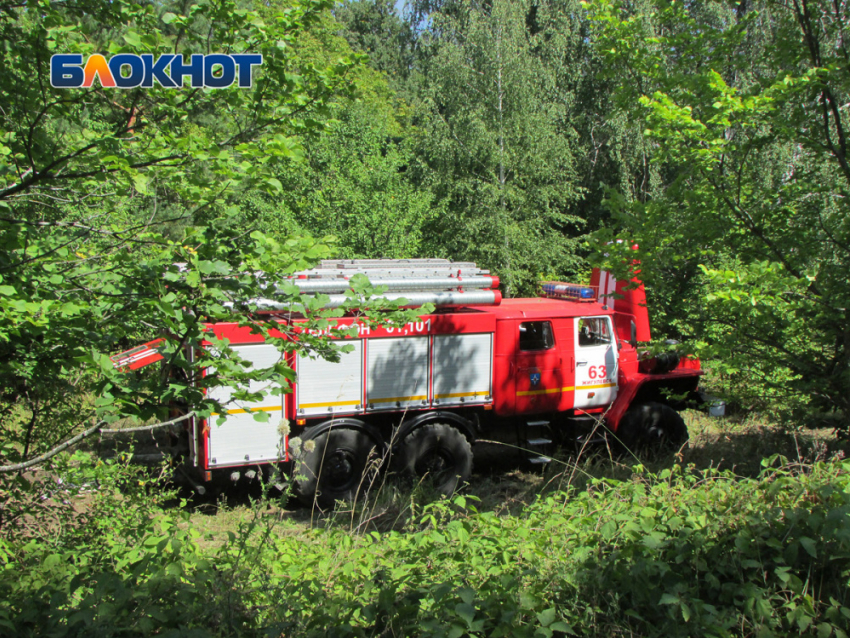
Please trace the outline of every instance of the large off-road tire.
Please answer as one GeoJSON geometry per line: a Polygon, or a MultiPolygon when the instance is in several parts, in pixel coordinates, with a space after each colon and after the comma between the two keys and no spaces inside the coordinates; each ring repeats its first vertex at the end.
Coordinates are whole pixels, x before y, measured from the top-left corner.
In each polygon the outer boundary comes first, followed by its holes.
{"type": "Polygon", "coordinates": [[[423,481],[431,485],[436,491],[447,496],[452,494],[471,477],[473,457],[470,442],[463,433],[456,428],[445,423],[428,423],[416,429],[401,442],[396,465],[401,474],[416,481],[423,481]]]}
{"type": "Polygon", "coordinates": [[[619,445],[623,451],[639,452],[666,451],[677,450],[687,443],[689,437],[687,427],[679,413],[667,405],[653,402],[649,402],[631,407],[620,422],[616,435],[619,445]]]}
{"type": "Polygon", "coordinates": [[[295,496],[306,505],[317,505],[324,509],[332,509],[337,501],[353,502],[362,491],[370,489],[377,471],[381,442],[364,430],[340,427],[331,429],[311,438],[308,430],[305,435],[301,453],[294,463],[293,471],[295,496]],[[316,446],[310,446],[311,440],[316,446]]]}

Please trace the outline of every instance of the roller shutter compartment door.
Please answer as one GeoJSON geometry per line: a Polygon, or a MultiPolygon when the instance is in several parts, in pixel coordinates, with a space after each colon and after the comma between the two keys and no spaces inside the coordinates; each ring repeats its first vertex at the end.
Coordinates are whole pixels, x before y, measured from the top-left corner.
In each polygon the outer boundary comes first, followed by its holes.
{"type": "Polygon", "coordinates": [[[340,346],[349,345],[353,346],[353,351],[341,353],[339,362],[331,362],[321,359],[313,359],[300,355],[297,362],[296,413],[298,417],[304,417],[359,412],[363,407],[363,342],[359,340],[338,342],[340,346]]]}
{"type": "Polygon", "coordinates": [[[408,408],[420,408],[428,405],[428,363],[429,337],[392,338],[370,339],[367,348],[367,409],[372,410],[390,410],[408,408]]]}
{"type": "MultiPolygon", "coordinates": [[[[259,462],[270,462],[285,458],[284,442],[279,431],[284,395],[267,395],[263,400],[255,402],[230,401],[234,388],[220,387],[209,390],[208,396],[218,399],[226,408],[225,421],[219,426],[220,415],[212,415],[208,421],[209,431],[209,467],[216,467],[259,462]],[[265,422],[256,421],[254,417],[256,410],[267,413],[270,418],[265,422]]],[[[267,368],[277,363],[283,355],[271,344],[251,344],[231,346],[241,357],[251,362],[255,368],[267,368]]],[[[252,381],[249,385],[250,391],[269,390],[280,386],[274,381],[252,381]]]]}
{"type": "Polygon", "coordinates": [[[492,334],[438,335],[434,337],[433,374],[433,405],[438,406],[480,404],[491,402],[492,393],[492,334]]]}

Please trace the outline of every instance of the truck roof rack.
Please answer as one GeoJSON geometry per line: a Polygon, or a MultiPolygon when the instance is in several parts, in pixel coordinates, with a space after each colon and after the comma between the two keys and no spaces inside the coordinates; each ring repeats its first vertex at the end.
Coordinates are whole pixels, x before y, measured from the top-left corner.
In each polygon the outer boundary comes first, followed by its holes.
{"type": "Polygon", "coordinates": [[[464,277],[489,275],[491,271],[478,268],[474,262],[453,262],[447,259],[357,259],[355,260],[322,260],[318,267],[294,273],[296,277],[319,278],[327,278],[331,277],[346,278],[358,273],[382,279],[401,277],[407,278],[448,277],[464,277]]]}
{"type": "MultiPolygon", "coordinates": [[[[419,307],[427,303],[433,304],[437,307],[451,307],[469,305],[499,305],[502,296],[498,290],[499,278],[490,274],[488,270],[478,268],[474,262],[455,262],[445,259],[364,259],[360,260],[324,260],[315,268],[297,272],[286,279],[287,283],[295,285],[302,294],[327,294],[330,300],[322,307],[333,308],[342,306],[348,299],[344,294],[350,287],[349,279],[358,274],[365,275],[372,286],[384,288],[384,292],[374,295],[378,298],[396,301],[400,299],[406,300],[404,307],[419,307]]],[[[294,304],[281,294],[281,299],[254,299],[260,311],[291,310],[294,304]]]]}

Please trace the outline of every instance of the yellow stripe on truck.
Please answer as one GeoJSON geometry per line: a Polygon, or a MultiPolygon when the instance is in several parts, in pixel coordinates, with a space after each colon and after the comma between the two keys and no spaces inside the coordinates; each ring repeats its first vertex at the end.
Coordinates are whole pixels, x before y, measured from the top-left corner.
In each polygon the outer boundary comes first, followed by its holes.
{"type": "MultiPolygon", "coordinates": [[[[282,410],[282,406],[278,405],[279,406],[270,406],[234,409],[228,410],[224,413],[228,415],[237,414],[250,413],[263,411],[267,412],[271,412],[275,411],[282,410]]],[[[211,413],[211,416],[219,416],[221,413],[211,413]]]]}
{"type": "Polygon", "coordinates": [[[561,388],[555,388],[538,390],[520,391],[516,391],[516,396],[533,396],[573,391],[576,388],[572,387],[565,387],[561,388]]]}
{"type": "Polygon", "coordinates": [[[298,408],[300,409],[328,407],[345,406],[351,406],[360,405],[360,400],[354,400],[352,401],[343,401],[329,402],[309,403],[307,404],[303,403],[299,403],[298,408]]]}
{"type": "Polygon", "coordinates": [[[390,403],[406,401],[427,400],[427,395],[419,395],[415,396],[390,397],[384,398],[369,398],[368,401],[370,403],[390,403]]]}
{"type": "Polygon", "coordinates": [[[577,390],[588,390],[606,388],[611,387],[615,387],[617,383],[606,383],[608,384],[603,384],[583,386],[578,387],[577,390]]]}
{"type": "Polygon", "coordinates": [[[490,393],[487,391],[480,391],[476,392],[465,392],[459,393],[437,394],[435,395],[435,399],[455,398],[462,397],[467,397],[488,396],[490,393]]]}

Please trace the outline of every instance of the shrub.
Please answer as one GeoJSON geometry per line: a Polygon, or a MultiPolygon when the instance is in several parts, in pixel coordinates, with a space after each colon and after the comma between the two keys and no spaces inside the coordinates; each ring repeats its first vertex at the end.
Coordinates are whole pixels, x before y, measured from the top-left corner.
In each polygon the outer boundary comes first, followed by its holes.
{"type": "Polygon", "coordinates": [[[217,549],[204,548],[181,518],[152,509],[144,520],[123,514],[103,518],[101,527],[113,525],[108,543],[101,534],[72,535],[74,547],[39,539],[7,551],[0,586],[0,624],[17,635],[78,635],[347,636],[556,636],[567,635],[724,636],[809,635],[842,637],[850,618],[850,462],[832,461],[801,467],[771,459],[757,479],[741,479],[728,472],[670,469],[653,476],[638,466],[630,481],[592,480],[584,491],[570,490],[542,497],[517,517],[475,510],[473,499],[461,496],[424,506],[412,530],[357,535],[341,529],[279,529],[260,507],[217,549]]]}

